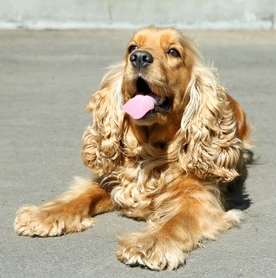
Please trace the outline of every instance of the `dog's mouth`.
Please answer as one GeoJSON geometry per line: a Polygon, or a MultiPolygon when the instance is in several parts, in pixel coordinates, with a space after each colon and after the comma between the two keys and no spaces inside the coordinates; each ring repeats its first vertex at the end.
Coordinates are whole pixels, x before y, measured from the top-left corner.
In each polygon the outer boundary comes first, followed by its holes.
{"type": "Polygon", "coordinates": [[[151,113],[162,112],[169,112],[171,107],[171,104],[172,102],[170,98],[166,96],[162,96],[162,97],[154,93],[151,88],[149,84],[144,78],[140,77],[138,77],[136,81],[136,91],[135,95],[141,95],[148,96],[152,97],[155,101],[154,109],[153,109],[146,114],[145,116],[146,116],[151,113]]]}
{"type": "Polygon", "coordinates": [[[129,116],[135,120],[144,120],[150,118],[155,115],[159,113],[168,113],[171,109],[172,99],[167,96],[163,96],[162,90],[165,91],[164,88],[158,87],[154,84],[152,84],[144,78],[140,76],[132,82],[132,88],[133,92],[130,99],[123,105],[123,109],[129,116]]]}

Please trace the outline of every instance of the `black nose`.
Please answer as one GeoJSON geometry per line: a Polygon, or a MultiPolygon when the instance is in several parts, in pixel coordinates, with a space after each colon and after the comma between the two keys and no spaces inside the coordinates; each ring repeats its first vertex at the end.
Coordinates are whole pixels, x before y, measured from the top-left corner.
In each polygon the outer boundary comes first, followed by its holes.
{"type": "Polygon", "coordinates": [[[152,63],[153,63],[153,57],[149,52],[145,51],[138,50],[134,52],[130,55],[130,60],[133,66],[138,69],[143,68],[147,66],[152,63]]]}

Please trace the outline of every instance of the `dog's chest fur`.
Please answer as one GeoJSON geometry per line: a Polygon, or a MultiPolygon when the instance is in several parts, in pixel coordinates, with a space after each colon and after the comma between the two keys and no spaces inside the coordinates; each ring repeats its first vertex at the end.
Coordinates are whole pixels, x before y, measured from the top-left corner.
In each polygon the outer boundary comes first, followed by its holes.
{"type": "Polygon", "coordinates": [[[134,163],[131,167],[128,160],[127,166],[123,166],[119,168],[110,175],[111,179],[113,178],[115,185],[111,193],[112,198],[114,203],[120,208],[123,213],[130,217],[141,218],[139,217],[145,218],[148,210],[148,214],[154,204],[154,197],[160,194],[172,181],[178,177],[182,171],[176,163],[166,164],[160,165],[160,161],[155,161],[151,159],[147,159],[134,163]]]}
{"type": "Polygon", "coordinates": [[[104,179],[103,186],[111,186],[112,190],[111,194],[113,201],[121,210],[125,214],[129,216],[138,218],[147,216],[147,211],[152,207],[154,200],[153,196],[157,195],[172,181],[180,175],[183,174],[183,170],[177,162],[172,162],[167,160],[167,149],[168,145],[164,141],[139,144],[139,140],[141,133],[133,132],[134,130],[130,128],[126,130],[123,136],[121,144],[121,151],[123,155],[123,164],[117,167],[104,179]]]}

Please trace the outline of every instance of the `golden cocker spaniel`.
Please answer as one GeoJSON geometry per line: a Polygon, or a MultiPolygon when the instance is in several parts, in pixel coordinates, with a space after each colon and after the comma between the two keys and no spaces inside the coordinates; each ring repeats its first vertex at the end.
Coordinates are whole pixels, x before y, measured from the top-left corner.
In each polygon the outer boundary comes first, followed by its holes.
{"type": "Polygon", "coordinates": [[[218,234],[239,223],[241,215],[240,211],[234,209],[226,211],[221,193],[223,188],[241,174],[242,167],[245,163],[244,155],[249,145],[249,128],[244,111],[219,83],[211,69],[203,65],[192,42],[175,29],[150,27],[139,31],[133,36],[128,45],[124,60],[121,64],[112,68],[104,77],[100,88],[91,98],[87,108],[92,114],[92,124],[85,130],[82,140],[81,156],[84,163],[97,176],[92,180],[85,180],[78,178],[71,190],[55,200],[39,206],[25,206],[18,210],[15,221],[15,229],[18,235],[33,236],[55,236],[84,230],[94,223],[92,216],[117,209],[126,216],[147,221],[148,225],[144,231],[125,235],[120,238],[117,254],[118,259],[128,265],[143,265],[153,270],[174,269],[183,264],[188,253],[199,245],[203,239],[215,239],[218,234]]]}

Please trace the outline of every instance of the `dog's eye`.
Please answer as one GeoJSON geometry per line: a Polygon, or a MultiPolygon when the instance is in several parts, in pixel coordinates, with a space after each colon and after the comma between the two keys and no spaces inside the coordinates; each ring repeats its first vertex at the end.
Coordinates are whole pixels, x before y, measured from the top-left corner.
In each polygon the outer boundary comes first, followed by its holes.
{"type": "Polygon", "coordinates": [[[172,56],[175,57],[180,57],[180,54],[178,50],[174,48],[170,48],[167,53],[172,56]]]}
{"type": "Polygon", "coordinates": [[[137,49],[138,47],[139,46],[132,44],[134,45],[130,45],[128,48],[128,53],[130,53],[137,49]]]}

